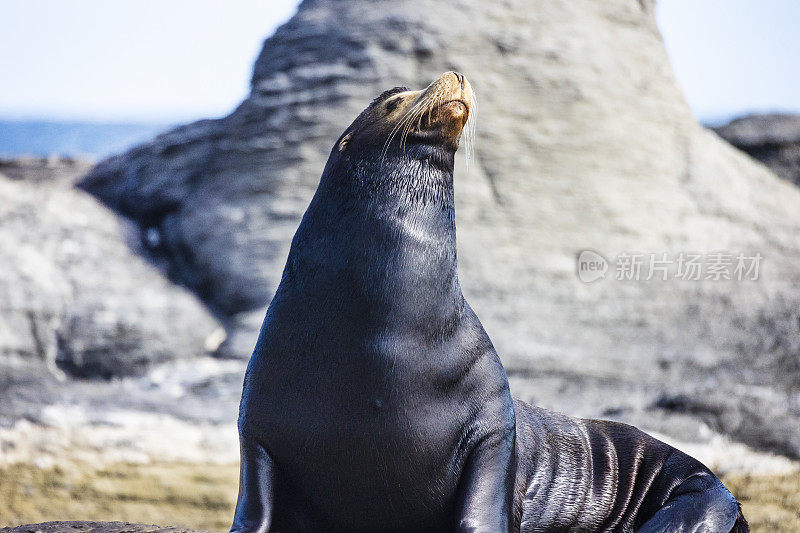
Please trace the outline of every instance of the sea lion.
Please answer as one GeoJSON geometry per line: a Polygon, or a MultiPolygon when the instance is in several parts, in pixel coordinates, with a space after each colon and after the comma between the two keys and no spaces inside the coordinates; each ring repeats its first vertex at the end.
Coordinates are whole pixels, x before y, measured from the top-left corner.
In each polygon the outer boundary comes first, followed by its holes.
{"type": "Polygon", "coordinates": [[[692,458],[630,426],[606,421],[576,419],[512,400],[505,371],[487,333],[462,294],[457,273],[453,180],[454,156],[473,104],[471,86],[461,74],[447,72],[421,92],[399,87],[382,93],[360,114],[334,145],[316,192],[293,239],[281,282],[268,310],[245,377],[239,420],[241,455],[240,491],[231,531],[522,532],[557,531],[725,532],[749,530],[735,498],[709,470],[692,458]]]}

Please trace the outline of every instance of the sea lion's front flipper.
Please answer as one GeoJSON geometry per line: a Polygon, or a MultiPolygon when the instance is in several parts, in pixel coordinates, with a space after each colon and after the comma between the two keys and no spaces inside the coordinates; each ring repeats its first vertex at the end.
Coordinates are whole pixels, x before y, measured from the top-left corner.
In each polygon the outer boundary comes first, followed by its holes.
{"type": "Polygon", "coordinates": [[[498,430],[480,440],[471,453],[463,470],[459,489],[457,507],[457,531],[463,533],[498,533],[510,531],[515,467],[515,458],[514,451],[515,445],[514,432],[498,430]]]}
{"type": "Polygon", "coordinates": [[[265,533],[269,531],[274,500],[274,464],[272,459],[262,446],[245,436],[240,434],[240,449],[241,457],[239,493],[231,533],[265,533]]]}

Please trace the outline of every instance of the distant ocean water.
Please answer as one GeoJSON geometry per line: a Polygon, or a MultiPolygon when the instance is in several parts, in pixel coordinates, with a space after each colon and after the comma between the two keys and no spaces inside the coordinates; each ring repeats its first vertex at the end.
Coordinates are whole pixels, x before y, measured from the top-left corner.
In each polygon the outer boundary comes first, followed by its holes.
{"type": "Polygon", "coordinates": [[[80,156],[98,160],[123,151],[137,144],[147,141],[159,133],[169,129],[171,124],[99,123],[63,121],[22,121],[0,120],[0,157],[13,157],[26,155],[39,156],[57,155],[62,156],[80,156]]]}

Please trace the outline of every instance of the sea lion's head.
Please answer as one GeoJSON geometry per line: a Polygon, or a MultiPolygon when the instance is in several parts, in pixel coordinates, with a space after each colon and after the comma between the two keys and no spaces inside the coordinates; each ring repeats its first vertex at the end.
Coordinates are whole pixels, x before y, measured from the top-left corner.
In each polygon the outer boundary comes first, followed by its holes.
{"type": "Polygon", "coordinates": [[[424,89],[415,91],[405,87],[397,87],[383,92],[358,116],[339,138],[331,153],[329,164],[335,167],[344,164],[351,166],[355,163],[367,161],[374,170],[376,161],[382,163],[408,159],[431,162],[436,166],[452,172],[454,157],[466,125],[467,142],[471,141],[470,125],[475,122],[469,118],[474,112],[474,96],[470,84],[462,74],[448,71],[424,89]]]}

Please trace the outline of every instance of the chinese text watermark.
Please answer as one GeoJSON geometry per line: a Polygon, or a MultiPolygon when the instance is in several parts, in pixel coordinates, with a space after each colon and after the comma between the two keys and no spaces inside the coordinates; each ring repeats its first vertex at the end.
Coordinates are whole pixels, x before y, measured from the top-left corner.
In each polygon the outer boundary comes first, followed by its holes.
{"type": "Polygon", "coordinates": [[[618,253],[610,263],[603,255],[591,250],[583,250],[577,255],[576,264],[578,278],[583,282],[590,283],[610,276],[619,281],[643,281],[660,280],[699,281],[703,280],[712,281],[755,281],[759,279],[761,265],[763,257],[760,253],[726,252],[697,253],[681,252],[673,254],[665,253],[618,253]]]}

